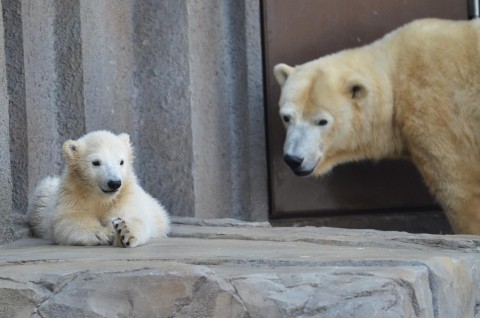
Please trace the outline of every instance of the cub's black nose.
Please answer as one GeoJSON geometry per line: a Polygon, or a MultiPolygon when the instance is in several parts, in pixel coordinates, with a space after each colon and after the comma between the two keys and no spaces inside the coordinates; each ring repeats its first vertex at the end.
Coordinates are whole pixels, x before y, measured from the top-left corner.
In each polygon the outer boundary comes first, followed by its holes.
{"type": "Polygon", "coordinates": [[[110,180],[107,184],[110,189],[113,190],[117,190],[121,185],[121,181],[119,180],[110,180]]]}
{"type": "Polygon", "coordinates": [[[286,155],[284,157],[284,160],[291,169],[296,170],[300,167],[304,159],[296,156],[286,155]]]}

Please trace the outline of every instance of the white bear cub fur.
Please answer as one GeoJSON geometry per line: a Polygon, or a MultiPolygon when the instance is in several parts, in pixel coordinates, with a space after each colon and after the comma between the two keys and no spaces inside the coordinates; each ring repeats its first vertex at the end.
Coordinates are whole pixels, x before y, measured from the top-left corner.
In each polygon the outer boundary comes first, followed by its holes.
{"type": "Polygon", "coordinates": [[[66,167],[61,177],[47,177],[38,185],[30,199],[28,210],[29,222],[33,235],[64,245],[113,245],[119,247],[133,247],[144,244],[151,238],[158,236],[164,237],[168,234],[170,225],[169,217],[163,206],[141,188],[133,169],[133,151],[128,134],[115,135],[107,131],[98,131],[89,133],[77,140],[68,140],[63,145],[66,167]]]}

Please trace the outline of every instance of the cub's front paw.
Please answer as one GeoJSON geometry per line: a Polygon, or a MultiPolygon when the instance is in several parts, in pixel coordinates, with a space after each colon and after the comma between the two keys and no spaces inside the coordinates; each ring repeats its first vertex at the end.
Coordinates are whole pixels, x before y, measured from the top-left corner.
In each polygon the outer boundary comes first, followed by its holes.
{"type": "MultiPolygon", "coordinates": [[[[101,245],[111,245],[114,239],[115,233],[112,229],[108,227],[104,227],[103,229],[95,233],[96,238],[98,241],[100,246],[101,245]]],[[[95,245],[97,244],[92,244],[95,245]]]]}
{"type": "Polygon", "coordinates": [[[128,227],[128,224],[121,218],[117,218],[112,221],[112,223],[116,233],[114,241],[114,245],[118,247],[136,247],[138,244],[138,239],[133,236],[133,234],[128,227]]]}

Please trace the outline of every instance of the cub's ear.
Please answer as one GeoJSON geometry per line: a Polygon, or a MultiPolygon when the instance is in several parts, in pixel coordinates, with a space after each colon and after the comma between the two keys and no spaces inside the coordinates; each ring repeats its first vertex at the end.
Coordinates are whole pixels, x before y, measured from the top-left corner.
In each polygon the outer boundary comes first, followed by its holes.
{"type": "Polygon", "coordinates": [[[73,160],[78,154],[79,152],[79,148],[80,144],[78,141],[74,140],[67,140],[63,145],[63,150],[65,158],[69,161],[73,160]]]}
{"type": "Polygon", "coordinates": [[[280,86],[283,86],[287,80],[289,75],[293,72],[294,68],[288,65],[284,64],[277,64],[274,68],[274,75],[277,81],[280,86]]]}
{"type": "Polygon", "coordinates": [[[126,133],[122,133],[118,135],[118,136],[122,141],[123,142],[128,146],[130,147],[131,143],[130,145],[130,138],[128,134],[126,133]]]}
{"type": "Polygon", "coordinates": [[[129,135],[126,133],[122,133],[118,135],[118,137],[126,146],[128,150],[129,163],[130,162],[131,164],[134,160],[134,150],[132,144],[131,144],[129,135]]]}
{"type": "Polygon", "coordinates": [[[368,92],[366,85],[359,79],[352,79],[348,81],[347,82],[347,89],[348,93],[352,99],[359,99],[364,97],[367,96],[368,92]]]}

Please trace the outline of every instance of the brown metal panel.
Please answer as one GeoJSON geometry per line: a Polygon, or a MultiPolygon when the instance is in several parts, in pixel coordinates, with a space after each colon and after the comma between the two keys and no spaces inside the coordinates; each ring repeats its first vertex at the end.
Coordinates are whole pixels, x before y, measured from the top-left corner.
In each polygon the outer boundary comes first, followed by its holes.
{"type": "Polygon", "coordinates": [[[340,166],[327,176],[319,178],[300,178],[294,175],[283,162],[282,150],[285,132],[278,114],[278,102],[280,90],[272,74],[273,66],[278,63],[297,65],[324,55],[344,49],[363,45],[369,43],[390,31],[414,19],[426,17],[434,17],[454,19],[467,19],[467,1],[454,0],[269,0],[263,0],[265,66],[266,72],[267,126],[268,124],[270,179],[273,217],[285,216],[318,215],[348,211],[355,212],[369,210],[419,210],[432,208],[433,202],[417,171],[409,162],[397,161],[367,162],[340,166]]]}

